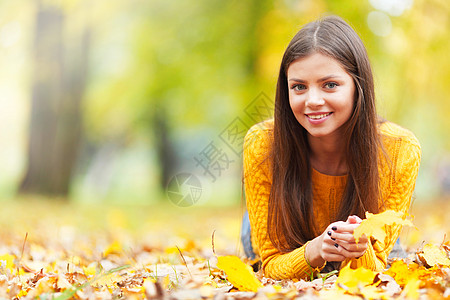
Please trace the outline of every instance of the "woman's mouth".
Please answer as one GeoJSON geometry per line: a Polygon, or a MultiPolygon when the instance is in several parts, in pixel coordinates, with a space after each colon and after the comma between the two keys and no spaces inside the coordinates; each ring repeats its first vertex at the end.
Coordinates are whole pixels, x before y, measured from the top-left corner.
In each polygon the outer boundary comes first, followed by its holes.
{"type": "Polygon", "coordinates": [[[310,115],[306,114],[307,117],[312,120],[320,120],[325,118],[332,114],[332,112],[328,112],[330,113],[318,114],[310,115]]]}

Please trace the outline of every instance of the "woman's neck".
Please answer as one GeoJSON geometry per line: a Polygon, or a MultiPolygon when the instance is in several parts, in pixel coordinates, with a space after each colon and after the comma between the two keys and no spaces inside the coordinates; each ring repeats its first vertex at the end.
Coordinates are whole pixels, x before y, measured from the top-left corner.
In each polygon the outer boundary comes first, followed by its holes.
{"type": "Polygon", "coordinates": [[[308,138],[309,142],[311,151],[310,161],[313,168],[321,173],[334,176],[344,175],[348,173],[348,166],[346,160],[345,150],[345,146],[342,140],[335,140],[316,138],[308,138]]]}

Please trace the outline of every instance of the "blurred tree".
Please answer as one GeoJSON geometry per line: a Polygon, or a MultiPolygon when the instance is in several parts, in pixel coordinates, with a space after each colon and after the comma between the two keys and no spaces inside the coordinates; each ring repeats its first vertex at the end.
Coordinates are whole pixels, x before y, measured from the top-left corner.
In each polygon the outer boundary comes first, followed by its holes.
{"type": "Polygon", "coordinates": [[[261,90],[256,74],[259,43],[259,38],[256,33],[260,20],[272,4],[272,0],[256,1],[233,1],[229,2],[202,0],[196,3],[155,0],[138,6],[140,11],[127,11],[134,16],[126,25],[131,34],[131,50],[133,54],[129,58],[129,65],[111,82],[105,82],[102,87],[89,94],[89,102],[94,104],[88,108],[88,126],[95,129],[92,134],[109,132],[107,138],[129,136],[131,132],[140,134],[144,133],[152,137],[152,144],[157,154],[160,186],[163,190],[179,167],[179,158],[184,152],[185,148],[176,148],[175,136],[188,127],[192,128],[200,125],[219,134],[261,90]],[[115,131],[107,130],[114,122],[115,131]],[[114,104],[105,100],[115,98],[114,104]],[[122,112],[119,119],[116,111],[122,112]]]}
{"type": "Polygon", "coordinates": [[[38,0],[37,3],[35,31],[33,49],[32,93],[31,98],[32,103],[29,130],[28,161],[26,173],[19,190],[20,193],[32,193],[64,196],[68,194],[73,169],[77,155],[81,133],[81,112],[80,105],[86,83],[87,58],[89,35],[87,30],[83,31],[74,45],[79,45],[76,49],[69,47],[64,33],[65,17],[62,7],[44,3],[38,0]]]}
{"type": "MultiPolygon", "coordinates": [[[[171,130],[179,130],[183,124],[192,124],[201,121],[216,122],[216,126],[220,125],[221,117],[227,117],[227,109],[229,114],[244,107],[260,93],[256,71],[259,41],[256,30],[262,17],[267,11],[272,1],[258,0],[235,2],[212,1],[208,0],[193,7],[165,6],[166,10],[156,5],[151,8],[152,24],[144,23],[145,29],[169,26],[155,35],[149,46],[153,48],[154,55],[144,57],[142,63],[152,65],[154,72],[153,76],[159,80],[151,84],[152,88],[147,90],[146,98],[154,100],[147,103],[147,110],[155,112],[154,116],[148,115],[144,117],[153,121],[152,127],[155,133],[155,144],[158,149],[161,172],[160,181],[161,187],[164,189],[176,169],[176,153],[181,150],[171,149],[170,139],[171,130]],[[170,38],[166,36],[159,40],[156,36],[170,32],[170,38]],[[185,107],[181,112],[171,108],[181,105],[185,107]],[[172,20],[169,25],[166,20],[172,20]],[[188,94],[189,89],[194,93],[188,94]]],[[[224,127],[234,119],[228,117],[222,125],[224,127]]]]}

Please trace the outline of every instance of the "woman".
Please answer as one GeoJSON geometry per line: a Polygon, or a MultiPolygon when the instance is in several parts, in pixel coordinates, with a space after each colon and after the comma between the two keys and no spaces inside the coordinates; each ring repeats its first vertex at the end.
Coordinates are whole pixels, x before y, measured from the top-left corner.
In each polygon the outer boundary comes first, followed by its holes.
{"type": "Polygon", "coordinates": [[[295,36],[286,49],[281,64],[277,86],[274,118],[251,127],[244,141],[244,180],[253,249],[260,255],[265,275],[276,279],[289,278],[305,278],[313,269],[321,271],[327,264],[336,268],[348,264],[355,268],[361,266],[374,270],[383,270],[386,266],[386,260],[396,241],[401,229],[398,225],[386,227],[387,239],[382,241],[363,236],[356,244],[352,234],[367,211],[377,213],[389,209],[408,212],[420,161],[420,145],[412,133],[392,123],[380,120],[376,113],[372,71],[365,47],[356,32],[343,20],[333,15],[305,25],[295,36]]]}

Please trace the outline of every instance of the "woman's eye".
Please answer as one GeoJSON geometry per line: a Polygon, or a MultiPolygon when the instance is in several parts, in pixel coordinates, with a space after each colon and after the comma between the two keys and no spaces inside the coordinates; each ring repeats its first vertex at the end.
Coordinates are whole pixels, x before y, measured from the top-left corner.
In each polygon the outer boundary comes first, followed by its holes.
{"type": "Polygon", "coordinates": [[[325,84],[325,88],[332,89],[338,86],[338,84],[334,82],[329,82],[325,84]]]}
{"type": "Polygon", "coordinates": [[[305,90],[306,88],[306,86],[302,84],[297,84],[293,86],[292,85],[292,89],[296,91],[298,91],[305,90]]]}

